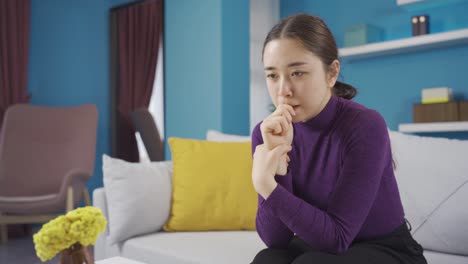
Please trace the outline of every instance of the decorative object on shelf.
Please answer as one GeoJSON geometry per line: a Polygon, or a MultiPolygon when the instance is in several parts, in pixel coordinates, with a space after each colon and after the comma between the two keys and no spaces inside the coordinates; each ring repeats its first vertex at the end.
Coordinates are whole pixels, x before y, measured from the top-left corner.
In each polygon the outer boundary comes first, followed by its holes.
{"type": "Polygon", "coordinates": [[[381,41],[382,39],[383,30],[380,28],[372,25],[366,24],[358,24],[350,27],[346,29],[345,34],[345,39],[344,43],[346,47],[350,47],[355,46],[381,41]]]}
{"type": "Polygon", "coordinates": [[[412,35],[415,36],[428,34],[430,33],[429,26],[429,16],[427,15],[416,15],[411,18],[412,28],[412,35]]]}
{"type": "Polygon", "coordinates": [[[425,88],[421,90],[421,101],[423,104],[440,103],[444,103],[449,102],[453,100],[453,96],[452,89],[447,87],[436,87],[432,88],[425,88]]]}
{"type": "Polygon", "coordinates": [[[417,36],[420,35],[419,32],[419,18],[418,16],[414,16],[411,18],[412,28],[412,34],[413,36],[417,36]]]}
{"type": "Polygon", "coordinates": [[[61,252],[59,263],[85,264],[93,264],[94,261],[87,247],[91,244],[95,244],[97,238],[100,233],[105,230],[107,222],[100,209],[92,206],[85,206],[87,207],[78,208],[69,212],[65,215],[61,215],[45,224],[33,237],[37,256],[44,262],[54,257],[59,252],[61,252]]]}
{"type": "Polygon", "coordinates": [[[433,122],[437,122],[458,121],[459,119],[458,106],[458,102],[450,102],[446,103],[421,104],[413,104],[413,123],[433,122]]]}
{"type": "Polygon", "coordinates": [[[430,30],[429,25],[430,27],[429,20],[429,16],[427,15],[420,15],[419,18],[419,34],[422,35],[429,34],[430,32],[430,30]]]}

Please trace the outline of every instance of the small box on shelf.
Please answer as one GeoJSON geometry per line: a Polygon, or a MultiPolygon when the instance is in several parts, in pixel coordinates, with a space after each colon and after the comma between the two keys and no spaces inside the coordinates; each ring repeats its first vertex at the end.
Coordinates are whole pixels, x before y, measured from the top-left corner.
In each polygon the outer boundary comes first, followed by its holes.
{"type": "Polygon", "coordinates": [[[444,103],[453,101],[453,96],[452,89],[447,87],[435,87],[433,88],[425,88],[421,90],[421,101],[423,104],[438,103],[444,103]]]}
{"type": "Polygon", "coordinates": [[[468,101],[462,101],[458,103],[459,109],[459,120],[462,121],[468,121],[468,101]]]}
{"type": "Polygon", "coordinates": [[[468,121],[468,101],[459,101],[457,102],[438,103],[428,104],[413,104],[413,123],[439,122],[468,121]]]}
{"type": "Polygon", "coordinates": [[[459,121],[459,117],[458,104],[457,102],[450,102],[446,103],[422,104],[413,104],[413,123],[436,122],[459,121]]]}
{"type": "Polygon", "coordinates": [[[345,47],[349,47],[363,45],[370,43],[377,42],[381,41],[382,39],[383,30],[380,28],[372,25],[366,24],[358,24],[350,27],[346,29],[345,34],[345,39],[344,41],[345,47]]]}

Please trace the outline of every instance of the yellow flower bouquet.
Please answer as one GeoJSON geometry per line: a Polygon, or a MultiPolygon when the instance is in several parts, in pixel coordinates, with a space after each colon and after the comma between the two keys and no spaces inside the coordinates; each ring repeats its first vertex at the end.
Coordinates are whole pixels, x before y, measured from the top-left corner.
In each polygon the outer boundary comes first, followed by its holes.
{"type": "Polygon", "coordinates": [[[105,230],[107,222],[100,209],[92,206],[86,206],[69,212],[65,215],[61,215],[45,224],[43,226],[38,233],[34,234],[33,238],[37,255],[43,262],[52,258],[59,252],[67,251],[69,252],[79,250],[91,244],[95,244],[97,238],[100,233],[105,230]]]}

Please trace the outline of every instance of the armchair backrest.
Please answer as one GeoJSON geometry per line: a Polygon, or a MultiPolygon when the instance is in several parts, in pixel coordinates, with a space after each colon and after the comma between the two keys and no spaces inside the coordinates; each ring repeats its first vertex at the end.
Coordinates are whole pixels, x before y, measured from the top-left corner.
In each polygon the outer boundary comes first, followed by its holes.
{"type": "Polygon", "coordinates": [[[162,141],[158,130],[156,124],[152,115],[148,110],[149,109],[141,108],[132,112],[131,117],[137,132],[139,132],[144,145],[151,161],[164,161],[164,145],[162,141]]]}
{"type": "Polygon", "coordinates": [[[72,107],[52,107],[18,104],[7,109],[1,131],[0,146],[0,196],[29,196],[53,194],[58,192],[63,179],[70,170],[77,169],[88,171],[92,176],[94,168],[97,125],[97,111],[96,106],[91,104],[72,107]]]}

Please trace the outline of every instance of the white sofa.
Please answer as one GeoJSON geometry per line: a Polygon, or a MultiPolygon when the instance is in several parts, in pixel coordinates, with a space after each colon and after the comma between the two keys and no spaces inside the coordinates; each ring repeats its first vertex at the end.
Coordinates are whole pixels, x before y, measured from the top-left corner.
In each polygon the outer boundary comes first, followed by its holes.
{"type": "MultiPolygon", "coordinates": [[[[468,141],[421,137],[406,135],[396,132],[390,132],[393,155],[397,167],[396,174],[407,218],[412,224],[412,233],[416,240],[422,244],[425,249],[424,253],[429,264],[468,264],[468,208],[465,204],[468,200],[468,141]]],[[[179,232],[171,233],[159,231],[131,238],[112,246],[108,240],[108,229],[99,236],[95,248],[95,259],[98,260],[118,255],[150,264],[159,264],[218,263],[231,264],[249,263],[259,251],[265,247],[255,231],[208,232],[179,232]]],[[[100,208],[108,218],[108,211],[105,188],[101,188],[94,191],[93,205],[100,208]]]]}
{"type": "MultiPolygon", "coordinates": [[[[108,231],[107,229],[100,236],[97,241],[95,247],[95,259],[98,260],[114,256],[122,256],[127,258],[137,260],[149,264],[168,264],[223,263],[229,264],[230,263],[250,263],[257,252],[264,248],[263,243],[254,231],[233,231],[211,232],[177,232],[173,233],[165,232],[157,232],[129,239],[122,243],[110,246],[106,238],[108,231]]],[[[103,188],[94,190],[94,205],[100,208],[106,213],[106,203],[105,190],[103,188]]]]}

